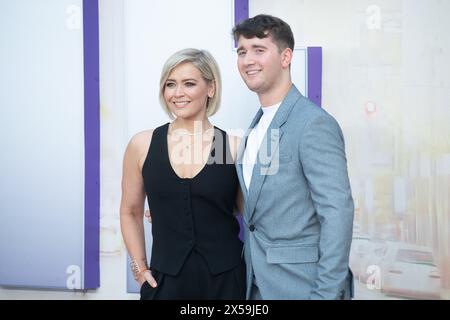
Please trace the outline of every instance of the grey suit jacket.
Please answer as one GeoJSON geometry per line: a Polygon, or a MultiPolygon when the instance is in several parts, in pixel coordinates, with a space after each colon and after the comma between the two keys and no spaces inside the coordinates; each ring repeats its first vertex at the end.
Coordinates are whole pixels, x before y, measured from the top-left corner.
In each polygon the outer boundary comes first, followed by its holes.
{"type": "Polygon", "coordinates": [[[245,238],[244,253],[247,266],[247,298],[249,298],[254,275],[263,299],[347,299],[353,296],[353,279],[349,266],[349,254],[351,242],[354,208],[348,176],[343,136],[340,127],[333,117],[301,95],[294,84],[277,112],[260,147],[258,159],[254,168],[250,187],[247,191],[243,178],[242,161],[249,132],[258,122],[262,114],[261,109],[256,115],[239,149],[236,165],[245,203],[243,216],[245,228],[245,238]]]}

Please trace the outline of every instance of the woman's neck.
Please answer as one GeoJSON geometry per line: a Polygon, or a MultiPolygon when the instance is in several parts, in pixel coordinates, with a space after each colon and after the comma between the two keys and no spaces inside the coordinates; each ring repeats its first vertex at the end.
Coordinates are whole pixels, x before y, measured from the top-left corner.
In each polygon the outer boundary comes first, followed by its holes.
{"type": "Polygon", "coordinates": [[[212,125],[207,118],[206,118],[202,120],[189,120],[178,118],[172,122],[170,126],[171,132],[175,131],[179,132],[183,132],[187,135],[197,135],[201,134],[210,129],[213,127],[212,125]]]}

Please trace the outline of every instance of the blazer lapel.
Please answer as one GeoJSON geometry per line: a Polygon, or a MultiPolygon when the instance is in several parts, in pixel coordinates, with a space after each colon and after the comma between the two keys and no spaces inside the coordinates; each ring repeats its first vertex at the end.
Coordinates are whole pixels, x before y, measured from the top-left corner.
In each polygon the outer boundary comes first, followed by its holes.
{"type": "MultiPolygon", "coordinates": [[[[248,197],[245,199],[246,205],[245,204],[248,221],[253,217],[261,189],[267,175],[271,175],[276,174],[278,167],[278,152],[279,143],[283,134],[282,126],[287,120],[290,112],[297,101],[301,96],[301,94],[293,84],[286,98],[283,101],[269,126],[258,152],[257,160],[253,170],[251,182],[248,192],[248,197]]],[[[252,123],[253,127],[257,123],[252,123]]]]}
{"type": "Polygon", "coordinates": [[[236,168],[238,177],[241,187],[242,192],[244,197],[244,205],[246,205],[248,201],[248,190],[247,190],[243,176],[243,169],[242,162],[246,147],[247,143],[248,137],[251,131],[256,125],[259,121],[263,113],[261,109],[260,108],[252,121],[250,126],[247,130],[242,140],[238,149],[236,165],[236,168]]]}

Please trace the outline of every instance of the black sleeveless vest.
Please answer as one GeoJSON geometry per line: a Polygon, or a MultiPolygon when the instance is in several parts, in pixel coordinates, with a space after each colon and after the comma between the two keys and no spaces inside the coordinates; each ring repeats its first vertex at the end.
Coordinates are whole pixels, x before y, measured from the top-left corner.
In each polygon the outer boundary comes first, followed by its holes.
{"type": "Polygon", "coordinates": [[[154,130],[148,154],[143,166],[142,173],[150,210],[152,215],[152,227],[153,243],[150,267],[170,275],[178,274],[190,252],[195,249],[203,256],[206,261],[212,275],[232,269],[241,262],[242,243],[238,237],[239,231],[239,225],[233,213],[238,187],[238,180],[235,167],[232,160],[226,133],[219,128],[215,128],[213,144],[208,162],[196,176],[190,179],[179,178],[171,166],[168,153],[167,136],[169,123],[154,130]]]}

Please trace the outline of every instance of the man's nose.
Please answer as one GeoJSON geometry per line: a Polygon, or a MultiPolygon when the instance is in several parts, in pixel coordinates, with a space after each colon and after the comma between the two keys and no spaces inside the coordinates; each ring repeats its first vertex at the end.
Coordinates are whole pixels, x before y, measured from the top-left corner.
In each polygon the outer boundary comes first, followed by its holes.
{"type": "Polygon", "coordinates": [[[255,64],[255,60],[253,55],[251,53],[247,53],[244,58],[244,65],[246,66],[255,64]]]}

